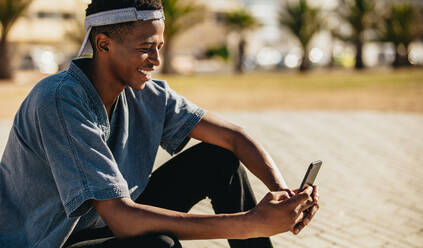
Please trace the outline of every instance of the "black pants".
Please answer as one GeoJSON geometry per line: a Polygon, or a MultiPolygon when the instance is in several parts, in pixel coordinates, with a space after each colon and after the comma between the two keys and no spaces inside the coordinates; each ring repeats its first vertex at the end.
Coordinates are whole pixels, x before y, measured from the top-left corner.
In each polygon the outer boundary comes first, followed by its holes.
{"type": "MultiPolygon", "coordinates": [[[[239,161],[232,152],[216,146],[205,143],[202,143],[192,147],[169,161],[153,172],[150,181],[145,190],[135,202],[183,212],[187,212],[197,203],[207,197],[210,198],[215,213],[234,213],[249,210],[257,204],[245,171],[240,165],[239,161]]],[[[109,229],[106,227],[101,229],[85,230],[71,235],[64,247],[115,247],[176,248],[182,246],[173,234],[152,234],[122,239],[115,238],[109,229]]],[[[257,238],[245,240],[228,240],[231,248],[269,248],[273,246],[268,238],[257,238]]]]}

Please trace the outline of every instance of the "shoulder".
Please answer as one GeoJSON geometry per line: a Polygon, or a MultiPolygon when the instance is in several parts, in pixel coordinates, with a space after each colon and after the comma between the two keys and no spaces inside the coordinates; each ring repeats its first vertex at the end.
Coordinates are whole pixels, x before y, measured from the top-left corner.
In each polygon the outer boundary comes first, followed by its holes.
{"type": "Polygon", "coordinates": [[[146,81],[144,89],[140,90],[133,90],[129,85],[126,89],[126,93],[128,97],[136,98],[139,102],[140,101],[148,99],[149,101],[153,100],[166,99],[168,90],[169,90],[169,87],[166,81],[162,80],[151,80],[147,82],[146,81]]]}
{"type": "Polygon", "coordinates": [[[52,118],[64,107],[69,106],[86,109],[90,108],[90,99],[83,86],[65,71],[60,73],[47,77],[37,83],[22,103],[18,111],[17,116],[25,119],[34,117],[52,118]]]}
{"type": "Polygon", "coordinates": [[[146,86],[144,90],[151,91],[157,94],[165,93],[169,88],[169,87],[166,81],[162,80],[158,80],[154,79],[155,80],[151,80],[146,83],[146,86]]]}
{"type": "Polygon", "coordinates": [[[40,81],[32,90],[28,96],[27,100],[39,106],[45,106],[43,107],[51,106],[51,104],[56,104],[58,101],[69,100],[83,101],[88,99],[88,96],[82,85],[74,78],[67,73],[66,71],[50,76],[40,81]]]}
{"type": "Polygon", "coordinates": [[[69,97],[78,95],[79,96],[86,96],[86,92],[81,84],[77,79],[73,77],[66,71],[49,77],[42,80],[37,86],[34,90],[38,90],[40,93],[58,97],[69,97]]]}

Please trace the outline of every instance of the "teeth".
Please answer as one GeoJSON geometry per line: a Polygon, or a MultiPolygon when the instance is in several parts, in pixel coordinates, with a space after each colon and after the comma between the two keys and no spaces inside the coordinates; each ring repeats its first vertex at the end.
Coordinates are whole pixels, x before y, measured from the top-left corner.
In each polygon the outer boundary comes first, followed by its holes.
{"type": "Polygon", "coordinates": [[[143,69],[138,69],[138,71],[146,75],[150,75],[151,73],[151,71],[141,70],[143,69]]]}

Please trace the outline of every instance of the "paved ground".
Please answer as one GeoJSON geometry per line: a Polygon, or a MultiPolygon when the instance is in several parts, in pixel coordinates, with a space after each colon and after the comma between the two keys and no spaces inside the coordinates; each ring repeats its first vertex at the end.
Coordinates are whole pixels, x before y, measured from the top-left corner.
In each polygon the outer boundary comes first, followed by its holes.
{"type": "MultiPolygon", "coordinates": [[[[398,114],[367,112],[258,112],[254,113],[222,113],[221,116],[243,126],[267,148],[274,158],[291,187],[298,187],[309,161],[321,159],[324,163],[316,182],[320,185],[321,208],[313,223],[299,235],[283,234],[272,237],[276,247],[304,248],[351,247],[388,248],[423,247],[423,115],[398,114]]],[[[191,248],[209,248],[228,247],[225,240],[213,240],[209,241],[183,241],[184,247],[191,248]]],[[[0,153],[3,149],[11,121],[0,121],[0,153]]],[[[251,176],[251,180],[259,198],[265,194],[266,189],[257,179],[251,176]]],[[[211,213],[209,201],[205,200],[192,211],[198,213],[211,213]]],[[[156,164],[161,163],[170,157],[160,151],[156,164]]]]}

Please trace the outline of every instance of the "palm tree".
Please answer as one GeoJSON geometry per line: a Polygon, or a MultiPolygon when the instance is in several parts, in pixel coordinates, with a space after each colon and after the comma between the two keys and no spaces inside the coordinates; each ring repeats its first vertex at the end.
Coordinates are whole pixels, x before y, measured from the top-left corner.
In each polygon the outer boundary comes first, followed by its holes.
{"type": "Polygon", "coordinates": [[[320,10],[316,8],[313,8],[308,4],[306,0],[299,0],[297,4],[287,4],[280,14],[280,25],[285,27],[297,38],[300,43],[303,50],[303,55],[300,67],[300,71],[304,71],[309,69],[308,47],[309,43],[314,35],[321,30],[324,25],[323,19],[320,16],[320,10]]]}
{"type": "Polygon", "coordinates": [[[23,14],[25,10],[30,4],[33,0],[0,0],[0,24],[1,28],[0,47],[0,79],[7,79],[11,78],[12,74],[11,70],[9,57],[8,52],[8,48],[7,37],[11,28],[18,18],[23,14]]]}
{"type": "Polygon", "coordinates": [[[335,36],[346,42],[349,42],[355,45],[356,50],[356,54],[355,69],[364,69],[363,56],[363,46],[365,41],[364,36],[364,31],[370,29],[373,25],[374,20],[373,15],[375,9],[375,5],[374,0],[340,0],[341,8],[339,12],[340,17],[347,23],[349,24],[352,30],[352,33],[348,35],[343,34],[339,30],[335,30],[333,33],[335,36]]]}
{"type": "Polygon", "coordinates": [[[247,30],[252,30],[260,26],[259,22],[258,22],[254,16],[250,14],[247,10],[243,9],[238,9],[227,13],[224,17],[224,22],[227,27],[230,31],[234,31],[239,33],[239,40],[237,48],[238,49],[237,53],[238,59],[237,57],[235,71],[241,73],[245,70],[244,66],[245,62],[245,53],[247,45],[246,34],[247,30]]]}
{"type": "Polygon", "coordinates": [[[395,59],[393,62],[393,67],[406,66],[411,64],[408,58],[409,46],[411,42],[419,38],[422,34],[421,22],[419,26],[420,19],[416,8],[412,4],[402,3],[394,4],[389,7],[389,11],[382,17],[382,22],[378,29],[379,39],[386,42],[392,42],[395,47],[395,59]]]}
{"type": "Polygon", "coordinates": [[[193,1],[173,0],[163,0],[162,2],[165,15],[165,40],[166,44],[163,48],[163,55],[164,61],[162,71],[162,73],[167,74],[172,73],[173,71],[171,63],[172,59],[172,48],[173,42],[176,36],[192,27],[200,22],[204,20],[206,10],[204,6],[196,5],[193,1]]]}

